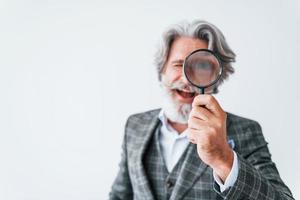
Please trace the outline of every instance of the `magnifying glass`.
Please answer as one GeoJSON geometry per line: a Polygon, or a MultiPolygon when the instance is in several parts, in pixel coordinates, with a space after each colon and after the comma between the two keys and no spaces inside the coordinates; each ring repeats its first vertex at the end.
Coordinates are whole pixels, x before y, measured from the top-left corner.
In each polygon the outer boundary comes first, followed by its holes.
{"type": "Polygon", "coordinates": [[[194,86],[200,89],[200,93],[203,94],[205,93],[205,89],[210,87],[216,84],[220,78],[223,72],[223,67],[219,58],[213,51],[206,49],[198,49],[189,54],[184,61],[183,65],[183,69],[185,76],[190,83],[194,86]]]}

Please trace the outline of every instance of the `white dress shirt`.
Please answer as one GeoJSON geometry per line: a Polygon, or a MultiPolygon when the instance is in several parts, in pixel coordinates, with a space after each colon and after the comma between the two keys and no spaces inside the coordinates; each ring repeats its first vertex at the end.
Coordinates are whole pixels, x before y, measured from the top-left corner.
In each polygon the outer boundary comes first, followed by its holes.
{"type": "MultiPolygon", "coordinates": [[[[168,124],[167,118],[165,116],[163,110],[159,113],[159,118],[162,123],[162,124],[159,137],[159,142],[161,147],[162,153],[168,172],[171,172],[174,167],[179,160],[184,151],[188,145],[189,143],[188,134],[187,130],[184,131],[180,134],[168,124]]],[[[234,185],[238,175],[238,161],[236,153],[233,151],[234,152],[234,156],[233,165],[231,170],[224,183],[222,181],[214,172],[213,175],[214,179],[219,186],[221,192],[225,191],[228,188],[234,185]]]]}

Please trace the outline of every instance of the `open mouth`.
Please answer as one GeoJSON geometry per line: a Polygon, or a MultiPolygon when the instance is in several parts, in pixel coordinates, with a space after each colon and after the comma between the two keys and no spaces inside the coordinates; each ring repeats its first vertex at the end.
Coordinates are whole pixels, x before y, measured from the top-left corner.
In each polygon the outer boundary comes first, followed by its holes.
{"type": "Polygon", "coordinates": [[[190,99],[195,97],[196,95],[196,93],[194,92],[184,91],[177,89],[175,90],[176,92],[181,98],[186,99],[190,99]]]}

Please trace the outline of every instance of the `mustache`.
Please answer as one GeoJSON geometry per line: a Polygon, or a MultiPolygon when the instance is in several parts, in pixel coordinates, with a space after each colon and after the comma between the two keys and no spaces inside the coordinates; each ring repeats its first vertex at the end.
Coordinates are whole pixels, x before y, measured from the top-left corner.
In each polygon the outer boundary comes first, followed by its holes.
{"type": "Polygon", "coordinates": [[[179,90],[192,93],[199,93],[199,89],[195,87],[190,84],[187,84],[180,80],[176,81],[172,83],[168,83],[166,80],[162,80],[162,84],[169,89],[174,90],[179,90]]]}

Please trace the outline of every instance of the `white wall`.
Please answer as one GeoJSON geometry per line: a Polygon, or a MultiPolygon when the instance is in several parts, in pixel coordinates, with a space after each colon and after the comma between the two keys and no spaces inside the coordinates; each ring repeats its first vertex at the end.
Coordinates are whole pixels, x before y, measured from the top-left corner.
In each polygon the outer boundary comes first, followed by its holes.
{"type": "Polygon", "coordinates": [[[182,20],[205,19],[217,25],[224,33],[229,43],[237,54],[236,73],[225,83],[217,97],[225,110],[260,121],[271,151],[281,175],[294,194],[296,199],[300,197],[299,125],[300,101],[299,82],[300,64],[299,58],[300,46],[300,1],[266,0],[240,1],[236,0],[222,1],[159,1],[127,1],[113,2],[64,0],[50,1],[42,0],[38,1],[0,0],[0,199],[7,200],[50,200],[55,199],[59,200],[106,199],[112,182],[116,175],[120,158],[120,148],[125,120],[129,114],[159,107],[161,98],[152,57],[164,27],[182,20]]]}

